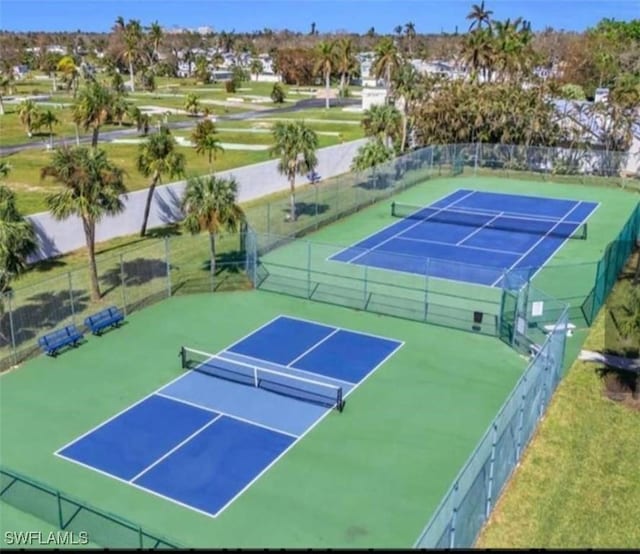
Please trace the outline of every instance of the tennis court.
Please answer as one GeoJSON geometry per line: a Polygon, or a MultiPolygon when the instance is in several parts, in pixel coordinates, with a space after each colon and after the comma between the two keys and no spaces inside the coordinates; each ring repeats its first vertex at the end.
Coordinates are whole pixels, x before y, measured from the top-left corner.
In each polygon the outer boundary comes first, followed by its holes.
{"type": "Polygon", "coordinates": [[[505,270],[524,269],[535,275],[569,239],[587,239],[587,221],[600,204],[592,202],[481,191],[466,188],[457,190],[427,206],[418,206],[399,203],[392,203],[392,214],[401,219],[329,257],[333,261],[392,270],[490,286],[500,286],[505,270]],[[459,271],[459,263],[465,263],[465,271],[459,271]]]}
{"type": "Polygon", "coordinates": [[[281,315],[215,355],[184,347],[180,351],[182,366],[189,371],[60,449],[57,455],[203,514],[216,517],[330,412],[342,412],[348,395],[403,345],[400,341],[281,315]]]}

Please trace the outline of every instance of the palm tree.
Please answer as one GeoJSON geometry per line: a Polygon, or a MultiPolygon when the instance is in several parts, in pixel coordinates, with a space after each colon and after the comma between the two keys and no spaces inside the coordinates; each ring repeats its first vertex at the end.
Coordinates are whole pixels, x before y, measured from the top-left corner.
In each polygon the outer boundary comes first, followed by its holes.
{"type": "Polygon", "coordinates": [[[392,84],[395,96],[402,98],[402,136],[400,146],[401,153],[405,151],[409,121],[409,115],[412,109],[414,103],[418,98],[420,94],[419,85],[420,77],[417,71],[411,63],[404,63],[394,75],[392,84]]]}
{"type": "Polygon", "coordinates": [[[57,70],[63,74],[63,80],[66,84],[68,91],[72,89],[75,97],[77,90],[80,74],[79,69],[71,56],[64,56],[58,61],[57,70]]]}
{"type": "Polygon", "coordinates": [[[489,29],[482,29],[466,35],[462,53],[464,62],[466,66],[471,68],[471,81],[477,81],[480,74],[489,80],[495,61],[495,51],[492,33],[489,29]]]}
{"type": "Polygon", "coordinates": [[[199,97],[195,94],[191,93],[186,96],[184,108],[187,112],[195,116],[199,113],[200,105],[199,97]]]}
{"type": "Polygon", "coordinates": [[[165,174],[171,178],[182,176],[185,170],[186,160],[184,154],[177,152],[177,144],[170,131],[167,127],[162,126],[158,132],[151,135],[145,142],[140,144],[137,159],[137,169],[145,177],[151,177],[143,218],[140,236],[145,236],[151,204],[155,188],[165,174]]]}
{"type": "Polygon", "coordinates": [[[408,47],[409,55],[412,56],[413,54],[412,44],[416,36],[415,24],[412,22],[407,22],[405,25],[405,35],[407,39],[408,43],[408,47]]]}
{"type": "Polygon", "coordinates": [[[484,0],[482,0],[480,5],[474,4],[466,18],[467,19],[472,21],[469,27],[470,32],[475,27],[479,30],[481,30],[483,24],[486,24],[490,29],[492,24],[491,19],[492,14],[493,16],[493,11],[485,9],[485,4],[484,0]]]}
{"type": "Polygon", "coordinates": [[[88,253],[91,284],[91,296],[94,301],[101,297],[95,255],[95,237],[96,225],[104,216],[117,214],[123,211],[124,207],[121,195],[127,192],[124,183],[124,171],[109,160],[105,151],[97,149],[88,149],[83,147],[56,149],[50,163],[41,170],[41,177],[51,177],[64,186],[63,190],[47,197],[47,204],[54,218],[64,220],[74,215],[79,217],[82,221],[88,253]]]}
{"type": "Polygon", "coordinates": [[[38,121],[38,125],[46,127],[49,131],[50,147],[54,146],[53,145],[53,126],[59,123],[59,121],[53,110],[47,109],[39,115],[38,121]]]}
{"type": "Polygon", "coordinates": [[[114,96],[110,90],[96,81],[90,81],[80,91],[73,108],[73,119],[75,123],[83,127],[85,131],[92,130],[92,147],[95,149],[98,145],[100,127],[108,121],[113,115],[114,96]]]}
{"type": "Polygon", "coordinates": [[[377,167],[393,158],[393,150],[385,146],[380,138],[369,141],[361,147],[360,147],[352,161],[351,170],[357,172],[363,172],[371,169],[375,183],[377,180],[377,167]]]}
{"type": "Polygon", "coordinates": [[[5,96],[10,88],[12,83],[12,76],[8,74],[4,73],[0,73],[0,115],[4,115],[5,111],[4,109],[3,96],[5,96]]]}
{"type": "Polygon", "coordinates": [[[221,141],[217,137],[217,131],[214,122],[208,119],[207,119],[198,123],[191,137],[195,145],[196,152],[199,154],[208,154],[209,170],[210,174],[212,171],[212,159],[215,159],[215,154],[225,152],[221,145],[221,141]]]}
{"type": "Polygon", "coordinates": [[[218,68],[222,66],[224,63],[224,58],[220,52],[216,52],[213,56],[211,62],[213,67],[214,73],[214,83],[215,81],[215,72],[217,72],[218,68]]]}
{"type": "Polygon", "coordinates": [[[24,126],[27,134],[30,139],[32,136],[32,131],[38,117],[38,108],[33,100],[28,99],[23,101],[18,107],[18,116],[21,122],[24,126]]]}
{"type": "Polygon", "coordinates": [[[122,56],[128,64],[130,77],[130,87],[132,92],[135,92],[134,69],[134,64],[138,57],[138,56],[142,42],[142,28],[138,20],[130,20],[124,27],[124,41],[125,45],[122,54],[122,56]]]}
{"type": "Polygon", "coordinates": [[[329,95],[330,87],[330,80],[331,74],[336,62],[335,42],[330,42],[322,41],[317,46],[317,51],[318,57],[313,70],[314,74],[321,73],[323,74],[325,81],[325,109],[329,109],[330,105],[329,95]]]}
{"type": "Polygon", "coordinates": [[[264,70],[264,66],[261,60],[256,58],[251,61],[250,66],[250,72],[255,75],[255,80],[258,81],[259,76],[262,71],[264,70]]]}
{"type": "Polygon", "coordinates": [[[151,23],[149,30],[149,38],[151,41],[153,49],[153,58],[155,62],[158,58],[159,47],[164,35],[162,28],[157,20],[151,23]]]}
{"type": "Polygon", "coordinates": [[[400,56],[397,48],[393,40],[389,37],[385,37],[376,45],[375,52],[375,56],[372,68],[375,77],[378,79],[384,76],[387,95],[389,94],[390,90],[392,74],[400,66],[400,56]]]}
{"type": "Polygon", "coordinates": [[[344,97],[345,88],[350,76],[357,69],[357,61],[355,55],[353,41],[348,38],[342,38],[337,41],[336,48],[336,68],[340,75],[340,95],[344,97]]]}
{"type": "Polygon", "coordinates": [[[11,167],[9,163],[5,160],[0,160],[0,177],[7,177],[11,170],[11,167]]]}
{"type": "Polygon", "coordinates": [[[287,177],[290,187],[290,220],[294,221],[296,217],[295,192],[295,175],[305,175],[314,170],[318,162],[316,153],[319,143],[316,133],[305,125],[304,120],[294,122],[277,122],[272,130],[275,142],[270,155],[279,157],[278,171],[287,177]]]}
{"type": "MultiPolygon", "coordinates": [[[[2,295],[9,287],[12,279],[24,272],[27,266],[27,258],[37,250],[37,239],[31,222],[19,213],[17,208],[15,194],[12,190],[4,186],[0,186],[0,308],[2,295]]],[[[0,165],[0,174],[7,176],[9,169],[8,163],[2,161],[0,165]]]]}
{"type": "Polygon", "coordinates": [[[245,218],[243,210],[237,203],[238,184],[234,178],[226,179],[210,176],[205,177],[193,177],[188,180],[182,200],[182,210],[185,215],[183,222],[184,227],[193,235],[203,231],[209,232],[210,246],[211,274],[215,276],[216,240],[216,235],[222,230],[237,232],[245,218]]]}
{"type": "Polygon", "coordinates": [[[364,112],[362,121],[362,125],[367,136],[376,137],[381,139],[386,147],[390,148],[394,140],[397,140],[400,134],[402,116],[396,107],[389,105],[378,105],[372,107],[364,112]]]}

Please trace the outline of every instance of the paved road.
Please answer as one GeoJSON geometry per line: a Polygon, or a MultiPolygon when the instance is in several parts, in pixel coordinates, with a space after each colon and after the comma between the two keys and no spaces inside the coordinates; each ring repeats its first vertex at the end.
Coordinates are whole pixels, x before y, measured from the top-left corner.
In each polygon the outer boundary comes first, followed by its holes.
{"type": "MultiPolygon", "coordinates": [[[[240,121],[281,113],[291,113],[314,108],[325,108],[325,99],[301,99],[293,105],[265,110],[251,111],[217,117],[217,121],[240,121]]],[[[0,147],[0,156],[4,156],[25,150],[45,148],[48,141],[36,142],[0,147]]],[[[129,128],[100,132],[100,142],[109,142],[117,138],[139,135],[137,129],[129,128]]],[[[183,121],[167,123],[169,128],[180,130],[196,127],[197,119],[183,121]]],[[[349,99],[332,100],[332,105],[347,106],[361,105],[361,100],[357,98],[349,99]]],[[[72,135],[53,140],[54,147],[66,144],[76,144],[76,137],[72,135]]],[[[91,142],[91,135],[80,135],[79,142],[85,144],[91,142]]],[[[151,128],[149,132],[153,132],[156,128],[151,128]]]]}

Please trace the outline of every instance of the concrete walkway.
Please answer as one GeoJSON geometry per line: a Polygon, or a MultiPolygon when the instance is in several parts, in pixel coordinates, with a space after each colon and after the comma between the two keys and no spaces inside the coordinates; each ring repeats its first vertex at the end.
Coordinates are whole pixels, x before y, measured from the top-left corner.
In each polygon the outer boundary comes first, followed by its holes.
{"type": "Polygon", "coordinates": [[[602,363],[608,366],[626,371],[636,372],[640,373],[640,359],[638,358],[633,359],[586,350],[581,350],[579,357],[579,360],[600,363],[602,363]]]}

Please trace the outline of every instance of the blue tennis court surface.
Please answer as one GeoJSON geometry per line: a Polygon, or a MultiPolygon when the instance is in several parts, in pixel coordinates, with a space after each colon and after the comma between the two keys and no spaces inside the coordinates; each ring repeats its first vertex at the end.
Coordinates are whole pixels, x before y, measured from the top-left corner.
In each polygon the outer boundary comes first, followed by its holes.
{"type": "Polygon", "coordinates": [[[397,222],[331,256],[330,260],[492,286],[500,285],[505,270],[526,269],[533,275],[555,254],[570,237],[587,230],[584,225],[599,204],[590,202],[476,191],[468,189],[459,189],[451,194],[427,206],[407,210],[397,222]]]}
{"type": "Polygon", "coordinates": [[[194,371],[189,371],[57,451],[56,455],[207,515],[215,517],[243,492],[303,436],[332,411],[335,391],[344,398],[403,345],[398,341],[286,316],[280,316],[213,356],[193,350],[193,356],[200,356],[194,371]],[[258,386],[247,386],[255,379],[258,386]]]}

